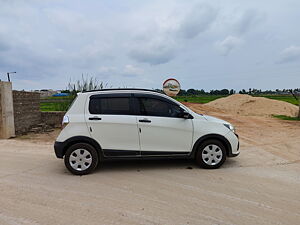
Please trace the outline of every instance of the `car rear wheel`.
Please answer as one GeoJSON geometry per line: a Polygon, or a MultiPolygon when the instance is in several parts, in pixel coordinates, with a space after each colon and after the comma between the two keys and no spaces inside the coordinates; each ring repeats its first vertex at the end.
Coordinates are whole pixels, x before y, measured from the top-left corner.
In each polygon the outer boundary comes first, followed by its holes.
{"type": "Polygon", "coordinates": [[[99,160],[97,152],[94,147],[88,144],[84,143],[78,143],[73,145],[68,148],[64,158],[65,165],[70,172],[76,175],[83,175],[91,173],[97,166],[99,160]]]}
{"type": "Polygon", "coordinates": [[[221,142],[217,140],[211,139],[212,140],[207,140],[200,144],[197,151],[196,156],[196,161],[199,166],[203,168],[211,169],[215,169],[218,168],[225,162],[226,158],[226,150],[224,146],[221,142]]]}

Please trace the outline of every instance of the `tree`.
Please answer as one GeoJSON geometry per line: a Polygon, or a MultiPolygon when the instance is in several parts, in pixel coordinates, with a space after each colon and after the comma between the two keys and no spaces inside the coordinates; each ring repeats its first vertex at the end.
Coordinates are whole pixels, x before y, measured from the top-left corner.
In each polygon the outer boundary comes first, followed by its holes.
{"type": "Polygon", "coordinates": [[[297,89],[293,90],[291,89],[289,90],[290,92],[293,96],[298,102],[299,107],[298,116],[297,116],[300,120],[300,96],[299,98],[296,94],[297,89]]]}
{"type": "Polygon", "coordinates": [[[188,95],[196,95],[197,94],[195,89],[188,89],[187,92],[188,95]]]}
{"type": "Polygon", "coordinates": [[[246,93],[245,89],[243,89],[238,93],[242,94],[246,94],[246,93]]]}

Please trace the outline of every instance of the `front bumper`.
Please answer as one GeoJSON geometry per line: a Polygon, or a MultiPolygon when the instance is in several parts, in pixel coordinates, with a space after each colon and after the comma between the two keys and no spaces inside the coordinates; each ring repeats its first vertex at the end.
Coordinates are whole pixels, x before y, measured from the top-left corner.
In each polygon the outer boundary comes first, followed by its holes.
{"type": "Polygon", "coordinates": [[[229,135],[232,137],[226,137],[229,138],[231,145],[231,149],[228,153],[228,157],[235,157],[239,155],[240,154],[239,147],[240,145],[239,140],[239,136],[235,133],[231,133],[235,135],[229,135]]]}
{"type": "Polygon", "coordinates": [[[65,152],[64,151],[65,147],[65,143],[64,142],[60,142],[56,141],[54,144],[54,148],[55,154],[57,158],[63,158],[65,152]]]}

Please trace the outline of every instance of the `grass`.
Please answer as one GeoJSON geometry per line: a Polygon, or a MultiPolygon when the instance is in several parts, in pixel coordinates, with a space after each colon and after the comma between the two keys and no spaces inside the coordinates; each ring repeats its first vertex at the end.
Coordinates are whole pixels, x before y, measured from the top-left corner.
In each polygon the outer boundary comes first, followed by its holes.
{"type": "Polygon", "coordinates": [[[68,102],[44,102],[46,103],[41,102],[40,105],[40,110],[43,111],[67,111],[67,110],[69,107],[71,103],[72,102],[66,101],[68,102]]]}
{"type": "Polygon", "coordinates": [[[72,102],[73,101],[68,100],[67,101],[59,102],[41,102],[40,105],[40,111],[67,111],[72,102]]]}
{"type": "Polygon", "coordinates": [[[227,96],[219,95],[204,95],[202,96],[177,96],[173,98],[177,100],[178,101],[182,102],[199,103],[203,103],[201,104],[207,103],[211,101],[215,100],[219,98],[225,97],[227,96]]]}
{"type": "Polygon", "coordinates": [[[283,115],[274,115],[272,116],[278,119],[286,120],[295,121],[300,121],[300,118],[296,117],[291,117],[283,115]]]}
{"type": "Polygon", "coordinates": [[[285,95],[259,95],[254,97],[264,97],[266,98],[278,100],[287,102],[298,106],[299,103],[298,102],[293,96],[285,95]]]}
{"type": "Polygon", "coordinates": [[[60,96],[58,97],[49,97],[41,99],[40,106],[40,111],[67,111],[73,101],[74,97],[75,96],[60,96]],[[47,100],[48,101],[43,101],[43,100],[47,100]]]}

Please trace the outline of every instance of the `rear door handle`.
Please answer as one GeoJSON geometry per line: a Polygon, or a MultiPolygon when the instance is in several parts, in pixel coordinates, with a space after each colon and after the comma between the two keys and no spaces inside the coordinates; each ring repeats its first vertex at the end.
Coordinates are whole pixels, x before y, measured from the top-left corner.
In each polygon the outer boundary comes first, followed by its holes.
{"type": "Polygon", "coordinates": [[[102,118],[98,117],[90,117],[89,120],[102,120],[102,118]]]}
{"type": "Polygon", "coordinates": [[[151,120],[145,119],[141,119],[143,120],[139,120],[139,122],[147,123],[151,123],[151,120]]]}

